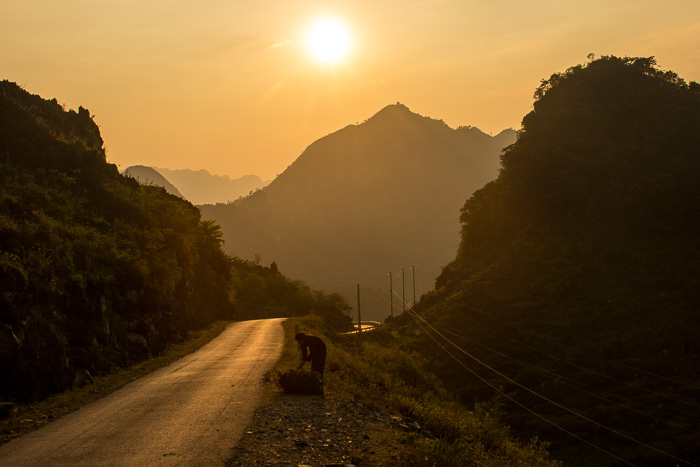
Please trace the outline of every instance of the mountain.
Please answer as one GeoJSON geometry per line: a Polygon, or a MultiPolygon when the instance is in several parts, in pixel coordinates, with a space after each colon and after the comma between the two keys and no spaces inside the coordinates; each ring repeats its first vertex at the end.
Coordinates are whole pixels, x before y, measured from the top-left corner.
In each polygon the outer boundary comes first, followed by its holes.
{"type": "Polygon", "coordinates": [[[3,80],[0,84],[0,401],[31,402],[91,381],[92,376],[103,375],[161,353],[170,344],[181,341],[189,332],[221,319],[249,319],[313,314],[322,320],[324,328],[340,331],[351,329],[347,303],[338,295],[326,295],[283,275],[275,265],[268,267],[225,255],[221,247],[221,231],[212,220],[202,220],[200,211],[188,201],[167,193],[161,186],[139,184],[135,179],[120,175],[115,165],[106,162],[102,137],[87,108],[66,111],[55,99],[47,100],[29,93],[16,84],[3,80]]]}
{"type": "Polygon", "coordinates": [[[184,199],[186,198],[178,191],[178,189],[156,170],[150,167],[139,165],[134,166],[130,166],[122,172],[122,175],[136,179],[140,183],[146,185],[152,185],[164,187],[167,192],[184,199]]]}
{"type": "Polygon", "coordinates": [[[354,290],[354,285],[360,283],[370,294],[363,302],[363,316],[384,319],[390,312],[387,271],[395,271],[395,287],[399,286],[397,271],[414,266],[422,281],[422,291],[430,288],[441,267],[453,258],[459,239],[459,209],[470,194],[497,176],[500,150],[515,140],[515,132],[509,129],[494,138],[473,127],[452,129],[443,122],[415,114],[402,104],[388,106],[362,124],[349,126],[311,144],[295,162],[268,186],[232,204],[201,207],[204,216],[215,219],[222,226],[227,252],[243,258],[261,257],[266,261],[274,261],[292,277],[297,277],[325,290],[354,290]]]}
{"type": "Polygon", "coordinates": [[[159,173],[177,187],[187,200],[196,205],[222,203],[226,203],[247,195],[256,190],[266,185],[257,175],[248,175],[235,179],[231,179],[227,176],[212,175],[207,170],[171,169],[153,167],[159,173]]]}
{"type": "Polygon", "coordinates": [[[686,82],[673,72],[657,70],[653,58],[604,57],[551,76],[536,90],[534,108],[524,119],[516,142],[504,152],[499,177],[472,195],[462,209],[461,243],[455,260],[445,267],[433,291],[414,308],[424,320],[415,325],[409,313],[402,317],[407,335],[420,335],[417,345],[433,360],[433,369],[450,381],[453,389],[463,400],[488,399],[500,387],[505,420],[522,436],[536,432],[552,442],[551,455],[571,465],[638,465],[686,465],[682,460],[700,459],[697,429],[700,399],[697,383],[700,351],[700,84],[686,82]],[[451,358],[438,343],[455,352],[451,358]]]}
{"type": "Polygon", "coordinates": [[[231,260],[221,251],[217,227],[210,222],[202,222],[198,208],[156,186],[141,186],[134,180],[120,175],[115,165],[106,163],[102,137],[87,108],[66,111],[55,99],[49,100],[30,94],[14,83],[3,80],[0,84],[0,401],[32,401],[92,380],[91,376],[101,375],[160,353],[170,344],[180,341],[192,330],[232,315],[233,278],[231,260]]]}

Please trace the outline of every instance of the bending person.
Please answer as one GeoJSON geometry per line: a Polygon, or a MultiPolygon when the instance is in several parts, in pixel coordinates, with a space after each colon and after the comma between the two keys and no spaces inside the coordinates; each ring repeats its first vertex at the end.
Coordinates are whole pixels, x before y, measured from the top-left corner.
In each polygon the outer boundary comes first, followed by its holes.
{"type": "Polygon", "coordinates": [[[323,375],[324,371],[326,356],[326,344],[317,336],[300,332],[295,335],[295,340],[299,342],[302,354],[302,360],[298,367],[298,370],[302,368],[306,361],[310,361],[312,370],[323,375]]]}

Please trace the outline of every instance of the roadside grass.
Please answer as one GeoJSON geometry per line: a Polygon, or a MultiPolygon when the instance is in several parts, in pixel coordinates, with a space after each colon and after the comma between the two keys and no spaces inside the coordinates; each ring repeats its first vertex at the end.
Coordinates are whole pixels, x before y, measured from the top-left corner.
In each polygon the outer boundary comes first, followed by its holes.
{"type": "Polygon", "coordinates": [[[187,339],[180,343],[171,346],[161,355],[141,362],[127,368],[118,368],[108,375],[94,377],[93,382],[85,386],[57,394],[43,401],[24,405],[15,405],[10,416],[0,421],[0,445],[5,443],[16,437],[34,430],[49,422],[74,411],[87,404],[103,397],[117,390],[129,382],[144,376],[181,358],[194,352],[218,336],[231,321],[218,321],[204,329],[196,331],[190,331],[187,339]]]}
{"type": "Polygon", "coordinates": [[[320,320],[312,316],[286,320],[285,349],[276,369],[288,369],[300,361],[294,336],[295,326],[302,331],[323,336],[328,348],[325,378],[325,392],[336,397],[356,400],[385,413],[402,417],[407,424],[415,423],[416,429],[405,434],[402,440],[403,458],[410,459],[404,467],[477,466],[560,466],[559,462],[548,460],[547,444],[534,439],[525,443],[514,438],[508,426],[500,421],[500,402],[496,400],[476,404],[472,410],[456,401],[437,377],[428,370],[430,363],[418,354],[400,349],[400,338],[383,327],[361,335],[337,335],[324,329],[320,320]]]}

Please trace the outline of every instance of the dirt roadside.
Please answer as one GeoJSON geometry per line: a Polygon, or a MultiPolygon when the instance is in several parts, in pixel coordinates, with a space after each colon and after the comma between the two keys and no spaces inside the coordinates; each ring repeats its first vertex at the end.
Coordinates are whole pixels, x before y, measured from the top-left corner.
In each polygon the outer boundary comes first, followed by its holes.
{"type": "Polygon", "coordinates": [[[419,426],[413,421],[390,416],[376,411],[357,401],[345,400],[330,395],[320,396],[289,395],[278,393],[271,397],[269,403],[258,408],[248,428],[232,452],[226,467],[251,466],[343,466],[354,465],[358,467],[385,466],[406,466],[408,454],[404,447],[406,436],[421,436],[419,426]]]}

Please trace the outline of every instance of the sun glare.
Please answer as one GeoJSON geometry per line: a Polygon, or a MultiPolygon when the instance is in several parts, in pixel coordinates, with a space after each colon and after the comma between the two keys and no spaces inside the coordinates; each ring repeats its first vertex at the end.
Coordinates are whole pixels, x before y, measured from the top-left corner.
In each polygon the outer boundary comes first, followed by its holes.
{"type": "Polygon", "coordinates": [[[316,22],[306,36],[306,44],[313,57],[317,60],[324,63],[336,63],[342,61],[346,56],[350,49],[351,41],[350,35],[342,22],[334,19],[323,19],[316,22]]]}

